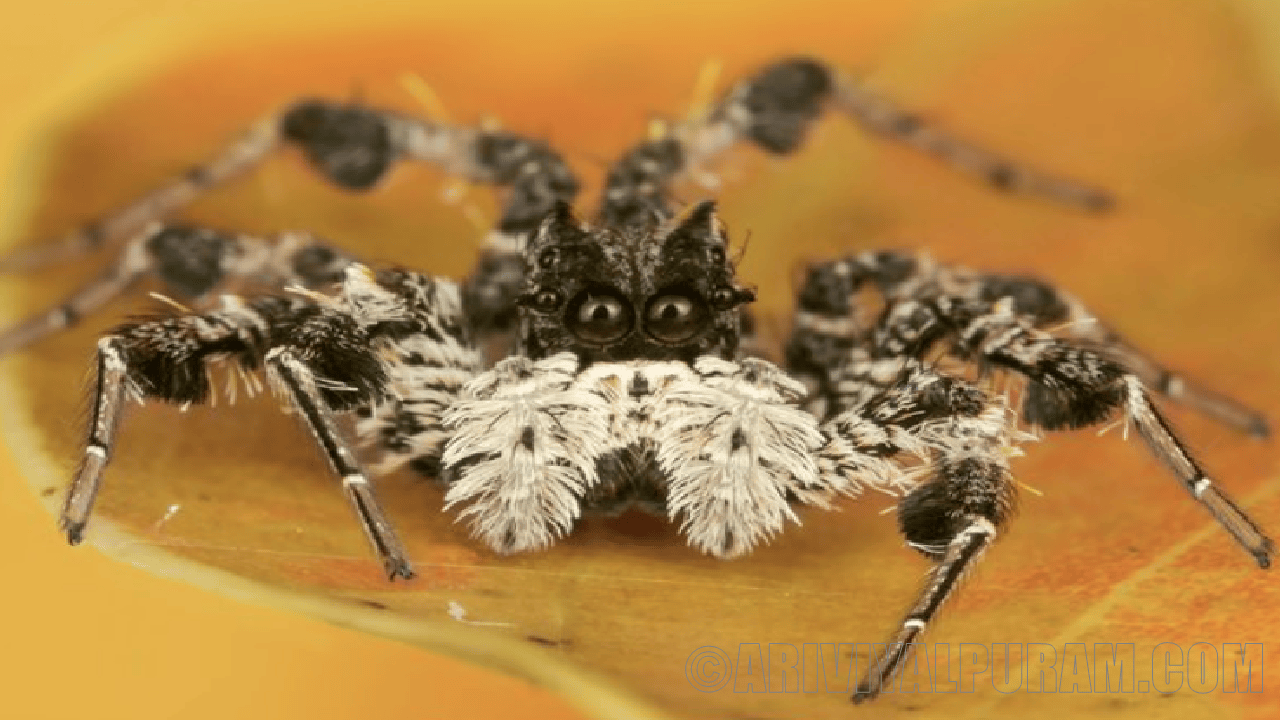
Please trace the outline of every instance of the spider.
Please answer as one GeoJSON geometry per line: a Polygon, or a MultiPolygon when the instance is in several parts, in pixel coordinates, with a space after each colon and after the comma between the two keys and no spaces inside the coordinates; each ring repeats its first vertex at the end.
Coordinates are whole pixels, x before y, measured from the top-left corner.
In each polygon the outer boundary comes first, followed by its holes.
{"type": "Polygon", "coordinates": [[[485,546],[502,554],[539,551],[572,531],[579,517],[636,508],[668,517],[697,551],[727,559],[745,555],[798,521],[797,510],[875,491],[896,495],[899,530],[908,544],[934,562],[923,588],[854,694],[855,702],[874,698],[895,675],[913,644],[1010,520],[1017,490],[1008,463],[1034,430],[1067,430],[1121,418],[1262,568],[1270,566],[1275,544],[1200,468],[1151,397],[1156,392],[1257,437],[1269,434],[1260,414],[1171,372],[1096,319],[1078,299],[1034,278],[978,272],[905,252],[865,252],[808,267],[782,361],[770,361],[756,348],[747,307],[756,294],[738,280],[727,232],[710,200],[680,207],[673,188],[740,142],[782,155],[794,151],[825,108],[837,109],[875,133],[906,142],[1002,190],[1029,193],[1094,212],[1111,209],[1107,193],[1037,172],[945,134],[814,58],[779,60],[738,83],[699,118],[662,126],[611,165],[597,216],[585,223],[570,208],[579,184],[561,156],[543,141],[501,131],[439,124],[354,104],[305,99],[264,120],[216,157],[99,222],[11,256],[0,266],[11,271],[71,258],[120,240],[124,247],[107,273],[51,310],[0,334],[0,352],[13,351],[68,326],[147,276],[200,308],[132,319],[101,337],[84,455],[66,497],[59,523],[72,545],[81,542],[128,400],[156,399],[185,406],[212,399],[214,369],[228,367],[234,384],[257,390],[259,373],[313,433],[391,580],[414,576],[410,563],[368,477],[407,466],[445,486],[445,503],[485,546]],[[259,237],[162,222],[196,196],[247,171],[283,144],[297,146],[321,175],[348,191],[369,191],[402,159],[420,160],[505,190],[503,212],[473,273],[460,283],[402,268],[371,269],[357,258],[306,232],[259,237]],[[337,418],[353,414],[356,440],[378,456],[369,474],[337,418]],[[233,280],[267,288],[267,292],[212,296],[233,280]],[[490,364],[485,348],[500,348],[505,356],[490,364]],[[996,392],[993,373],[1014,380],[996,392]]]}

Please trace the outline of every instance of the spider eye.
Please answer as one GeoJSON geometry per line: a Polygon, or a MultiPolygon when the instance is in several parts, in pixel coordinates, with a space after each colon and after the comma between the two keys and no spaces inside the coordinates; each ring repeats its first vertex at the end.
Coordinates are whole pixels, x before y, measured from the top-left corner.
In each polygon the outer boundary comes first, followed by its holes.
{"type": "Polygon", "coordinates": [[[645,325],[648,332],[658,340],[671,343],[678,343],[692,338],[704,329],[710,317],[707,306],[696,294],[681,291],[660,295],[649,302],[645,314],[645,325]]]}
{"type": "Polygon", "coordinates": [[[516,303],[523,307],[529,308],[536,312],[545,313],[551,313],[557,310],[563,303],[563,295],[559,291],[544,288],[536,291],[523,294],[516,298],[516,303]]]}
{"type": "Polygon", "coordinates": [[[538,266],[543,269],[547,269],[556,264],[559,259],[559,251],[555,248],[548,248],[541,252],[538,258],[538,266]]]}
{"type": "Polygon", "coordinates": [[[719,310],[727,310],[745,302],[749,302],[754,299],[754,294],[750,291],[741,291],[731,287],[725,286],[716,289],[711,292],[709,299],[712,306],[719,310]]]}
{"type": "Polygon", "coordinates": [[[562,299],[559,292],[552,290],[541,290],[532,297],[532,307],[537,310],[544,312],[550,312],[559,307],[562,299]]]}
{"type": "Polygon", "coordinates": [[[634,313],[628,301],[615,291],[607,290],[586,290],[579,294],[570,305],[566,318],[569,330],[580,339],[590,343],[603,344],[615,341],[625,336],[631,329],[634,322],[634,313]]]}

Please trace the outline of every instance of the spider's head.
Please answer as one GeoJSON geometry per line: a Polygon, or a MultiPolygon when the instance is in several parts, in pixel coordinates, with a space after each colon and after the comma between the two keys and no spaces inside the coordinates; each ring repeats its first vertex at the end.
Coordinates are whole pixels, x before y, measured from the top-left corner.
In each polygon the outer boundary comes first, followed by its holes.
{"type": "Polygon", "coordinates": [[[644,229],[587,226],[576,219],[566,204],[559,204],[532,235],[526,255],[526,287],[519,299],[523,321],[521,339],[525,353],[535,359],[566,351],[576,352],[587,361],[620,361],[637,359],[689,361],[704,353],[730,358],[738,346],[740,326],[738,307],[754,299],[754,293],[736,285],[733,266],[728,257],[725,233],[712,202],[703,202],[668,224],[644,229]]]}

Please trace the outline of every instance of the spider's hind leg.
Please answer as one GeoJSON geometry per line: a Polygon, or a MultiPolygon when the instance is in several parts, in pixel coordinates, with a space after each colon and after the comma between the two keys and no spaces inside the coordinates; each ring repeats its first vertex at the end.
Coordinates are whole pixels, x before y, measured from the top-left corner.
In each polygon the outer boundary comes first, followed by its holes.
{"type": "MultiPolygon", "coordinates": [[[[467,180],[494,185],[503,192],[503,210],[498,225],[486,239],[481,262],[463,289],[472,325],[482,332],[508,329],[515,317],[515,298],[522,286],[524,238],[558,201],[571,201],[578,191],[578,181],[560,154],[543,141],[501,131],[445,124],[355,104],[305,98],[254,124],[250,131],[207,162],[194,167],[133,202],[59,238],[0,257],[0,272],[24,271],[82,257],[119,240],[144,236],[149,225],[166,220],[203,194],[256,168],[283,145],[297,147],[315,171],[338,188],[353,192],[365,192],[377,186],[402,158],[424,162],[467,180]]],[[[9,332],[0,341],[0,351],[17,348],[60,326],[57,316],[50,316],[9,332]]],[[[107,278],[98,285],[118,293],[134,275],[107,278]]],[[[141,272],[147,269],[126,267],[141,272]]]]}
{"type": "Polygon", "coordinates": [[[996,190],[1034,195],[1092,212],[1108,211],[1115,203],[1110,193],[1047,174],[955,137],[871,91],[858,82],[817,59],[793,56],[773,63],[735,85],[702,116],[658,128],[653,136],[630,150],[609,169],[600,216],[610,225],[642,225],[673,214],[672,187],[678,180],[700,176],[709,163],[739,143],[751,143],[772,154],[790,154],[798,149],[813,123],[828,109],[835,109],[873,133],[907,144],[987,183],[996,190]]]}

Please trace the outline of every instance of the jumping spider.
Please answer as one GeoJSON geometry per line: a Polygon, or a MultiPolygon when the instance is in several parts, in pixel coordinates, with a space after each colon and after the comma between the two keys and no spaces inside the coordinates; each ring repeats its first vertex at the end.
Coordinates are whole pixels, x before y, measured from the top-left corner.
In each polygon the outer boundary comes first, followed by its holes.
{"type": "Polygon", "coordinates": [[[1016,489],[1007,464],[1030,429],[1071,430],[1122,416],[1187,489],[1264,569],[1270,565],[1274,543],[1205,475],[1151,399],[1151,389],[1257,437],[1268,433],[1259,414],[1173,374],[1099,322],[1078,300],[1036,279],[976,272],[901,252],[866,252],[808,268],[782,365],[752,355],[746,306],[755,296],[737,280],[726,233],[710,201],[677,210],[671,188],[741,141],[781,155],[794,151],[823,109],[833,106],[874,132],[908,143],[1004,190],[1033,193],[1092,211],[1110,207],[1107,194],[1034,172],[943,134],[818,61],[793,57],[770,65],[733,88],[701,117],[663,127],[612,164],[596,221],[584,224],[569,209],[579,184],[559,154],[540,141],[504,132],[439,124],[357,105],[305,99],[266,119],[218,156],[96,224],[8,258],[7,270],[78,256],[115,240],[126,240],[113,269],[54,309],[0,335],[0,351],[12,351],[69,325],[142,278],[157,278],[170,293],[207,309],[132,320],[101,338],[86,449],[60,516],[70,543],[80,543],[128,400],[153,398],[184,405],[211,399],[211,369],[226,365],[250,388],[258,371],[314,434],[391,578],[413,576],[409,561],[336,417],[354,413],[357,440],[379,450],[378,474],[406,465],[446,486],[445,506],[469,524],[475,537],[498,554],[541,550],[572,531],[579,516],[636,507],[669,517],[696,550],[722,558],[738,558],[797,521],[797,505],[825,506],[868,489],[897,495],[899,528],[908,543],[935,562],[924,587],[853,698],[872,699],[897,670],[907,651],[1009,519],[1016,489]],[[343,189],[368,191],[402,158],[427,161],[468,179],[504,187],[504,211],[473,274],[460,284],[401,268],[374,271],[316,237],[294,233],[266,239],[159,223],[202,192],[250,169],[285,143],[299,147],[316,170],[343,189]],[[1021,379],[1021,412],[963,371],[963,364],[1021,379]],[[292,293],[209,297],[230,280],[290,289],[292,293]],[[510,355],[487,368],[481,348],[506,336],[510,355]],[[878,297],[877,312],[865,310],[865,290],[878,297]]]}

